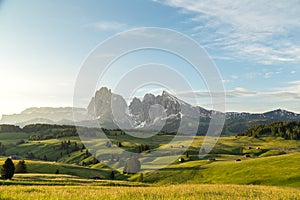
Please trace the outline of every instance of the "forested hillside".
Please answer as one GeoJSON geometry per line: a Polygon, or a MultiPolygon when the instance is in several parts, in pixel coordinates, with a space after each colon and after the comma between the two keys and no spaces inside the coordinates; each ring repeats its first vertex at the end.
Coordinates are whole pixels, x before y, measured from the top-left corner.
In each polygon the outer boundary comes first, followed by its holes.
{"type": "Polygon", "coordinates": [[[270,136],[281,137],[288,140],[299,140],[300,138],[300,122],[292,121],[294,122],[275,122],[270,124],[260,125],[253,126],[253,127],[239,134],[241,136],[251,136],[257,138],[261,136],[270,136]]]}

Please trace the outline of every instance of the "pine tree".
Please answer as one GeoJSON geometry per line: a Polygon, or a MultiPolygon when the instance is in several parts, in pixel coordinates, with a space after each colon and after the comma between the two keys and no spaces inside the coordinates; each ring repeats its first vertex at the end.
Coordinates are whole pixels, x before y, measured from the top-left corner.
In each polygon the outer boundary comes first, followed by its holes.
{"type": "Polygon", "coordinates": [[[120,142],[117,143],[118,147],[123,147],[122,143],[120,142]]]}
{"type": "Polygon", "coordinates": [[[143,182],[144,180],[144,178],[143,173],[141,173],[139,178],[139,182],[143,182]]]}
{"type": "Polygon", "coordinates": [[[12,179],[13,175],[14,175],[15,167],[13,161],[9,158],[8,157],[2,167],[1,172],[1,177],[4,179],[12,179]]]}
{"type": "Polygon", "coordinates": [[[189,158],[189,154],[187,150],[186,155],[186,157],[189,158]]]}
{"type": "Polygon", "coordinates": [[[113,180],[115,177],[115,175],[114,171],[111,171],[110,178],[113,180]]]}
{"type": "Polygon", "coordinates": [[[73,151],[75,151],[79,150],[79,148],[76,141],[75,143],[74,141],[74,147],[73,151]]]}

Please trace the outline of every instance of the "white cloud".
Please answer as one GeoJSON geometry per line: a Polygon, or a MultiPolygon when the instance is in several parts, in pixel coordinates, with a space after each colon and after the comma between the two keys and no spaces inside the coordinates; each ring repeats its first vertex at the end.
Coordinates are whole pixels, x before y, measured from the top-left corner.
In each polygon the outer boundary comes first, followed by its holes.
{"type": "MultiPolygon", "coordinates": [[[[288,82],[286,87],[274,88],[273,91],[263,92],[257,91],[253,91],[246,88],[238,87],[232,90],[229,90],[225,91],[226,97],[227,98],[238,98],[253,97],[257,98],[257,102],[258,101],[262,98],[266,98],[279,101],[282,100],[299,100],[300,98],[300,80],[298,81],[288,82]]],[[[177,95],[180,98],[211,98],[211,93],[208,91],[181,91],[183,92],[178,92],[177,95]]],[[[216,92],[213,93],[215,97],[222,97],[222,93],[216,92]]]]}
{"type": "Polygon", "coordinates": [[[285,1],[277,0],[267,0],[263,1],[255,0],[233,1],[225,0],[204,0],[198,1],[176,0],[161,0],[160,2],[166,5],[179,8],[185,13],[194,14],[190,20],[194,25],[193,32],[193,36],[197,35],[201,38],[201,42],[205,41],[210,48],[222,49],[227,52],[231,52],[230,56],[240,58],[253,60],[259,63],[267,64],[271,64],[275,62],[300,62],[300,43],[297,39],[300,28],[300,3],[296,0],[285,1]]]}
{"type": "Polygon", "coordinates": [[[234,90],[227,92],[227,94],[231,94],[226,96],[229,97],[247,97],[251,96],[259,98],[261,98],[261,97],[270,99],[275,100],[299,100],[300,98],[300,81],[292,81],[294,82],[289,82],[288,81],[287,86],[284,87],[274,88],[273,91],[264,92],[260,92],[250,91],[244,88],[237,88],[234,90]]]}
{"type": "Polygon", "coordinates": [[[278,88],[276,93],[275,91],[275,96],[276,94],[279,98],[290,99],[300,99],[300,80],[296,81],[288,82],[288,86],[279,88],[278,88]]]}
{"type": "Polygon", "coordinates": [[[234,79],[239,79],[239,76],[237,75],[231,75],[231,78],[234,79]]]}
{"type": "Polygon", "coordinates": [[[91,23],[86,26],[91,27],[98,29],[102,31],[119,31],[123,30],[128,29],[128,25],[124,23],[120,23],[115,21],[100,21],[92,23],[91,23]]]}
{"type": "Polygon", "coordinates": [[[222,80],[222,83],[224,84],[234,82],[231,80],[226,79],[222,80]]]}
{"type": "Polygon", "coordinates": [[[273,72],[266,72],[264,75],[265,78],[271,78],[273,74],[273,72]]]}

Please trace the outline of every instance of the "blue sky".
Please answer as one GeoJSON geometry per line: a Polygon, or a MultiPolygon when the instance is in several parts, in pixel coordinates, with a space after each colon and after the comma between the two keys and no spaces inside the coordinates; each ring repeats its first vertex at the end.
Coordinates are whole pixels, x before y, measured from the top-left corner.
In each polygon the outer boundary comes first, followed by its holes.
{"type": "MultiPolygon", "coordinates": [[[[2,0],[0,6],[0,115],[19,112],[27,107],[42,106],[72,106],[74,85],[81,66],[91,51],[100,43],[118,32],[140,27],[159,27],[173,29],[187,35],[199,43],[211,57],[220,72],[227,95],[226,110],[231,111],[238,111],[261,112],[278,108],[282,108],[300,113],[300,64],[300,1],[292,0],[288,1],[274,0],[260,1],[256,0],[242,1],[206,0],[197,1],[177,0],[127,0],[121,1],[111,0],[89,1],[40,1],[36,0],[20,1],[12,0],[8,1],[2,0]]],[[[180,70],[186,71],[184,64],[176,64],[172,58],[167,55],[148,52],[135,55],[130,62],[124,61],[123,65],[133,63],[137,60],[141,63],[151,61],[150,57],[171,65],[180,70]]],[[[202,80],[193,80],[193,88],[203,97],[199,103],[204,107],[209,108],[209,100],[205,96],[207,92],[202,80]]],[[[107,82],[106,86],[110,87],[112,83],[107,82]]]]}

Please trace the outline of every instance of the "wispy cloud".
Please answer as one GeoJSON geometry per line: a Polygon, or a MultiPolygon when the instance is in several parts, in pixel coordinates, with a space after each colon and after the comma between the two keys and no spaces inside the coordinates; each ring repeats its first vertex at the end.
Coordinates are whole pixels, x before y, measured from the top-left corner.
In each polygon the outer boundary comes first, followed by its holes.
{"type": "Polygon", "coordinates": [[[214,49],[220,49],[230,53],[230,56],[253,60],[259,63],[267,64],[271,64],[275,62],[300,62],[300,41],[298,36],[300,28],[300,6],[299,1],[295,0],[286,1],[276,0],[268,0],[264,1],[254,0],[237,1],[221,0],[204,0],[198,1],[176,0],[160,0],[159,2],[169,6],[180,8],[185,13],[193,14],[193,18],[190,18],[190,22],[194,24],[193,32],[193,36],[198,36],[202,38],[201,42],[205,41],[207,47],[214,49]]]}
{"type": "Polygon", "coordinates": [[[114,21],[97,21],[99,22],[95,22],[87,24],[87,27],[90,27],[95,28],[102,31],[119,31],[124,30],[129,28],[129,26],[127,24],[114,21]]]}
{"type": "MultiPolygon", "coordinates": [[[[232,90],[229,90],[225,91],[226,97],[227,98],[240,98],[249,97],[266,98],[274,100],[299,100],[300,98],[300,81],[295,81],[291,82],[288,82],[286,87],[275,88],[271,91],[264,92],[258,91],[253,91],[246,88],[238,87],[232,90]]],[[[215,97],[223,96],[222,95],[224,94],[218,92],[200,91],[183,91],[176,94],[180,98],[211,98],[212,92],[215,97]]]]}
{"type": "Polygon", "coordinates": [[[267,97],[270,96],[272,96],[280,99],[293,100],[299,100],[300,98],[300,80],[298,81],[296,81],[288,82],[288,85],[284,87],[278,88],[273,92],[266,93],[262,94],[267,97]]]}
{"type": "Polygon", "coordinates": [[[232,90],[224,91],[224,93],[220,92],[199,91],[186,91],[178,92],[177,95],[180,98],[211,98],[212,94],[215,97],[223,97],[224,95],[225,94],[227,98],[235,97],[239,97],[252,96],[256,94],[256,92],[255,91],[251,91],[245,88],[238,87],[232,90]]]}

